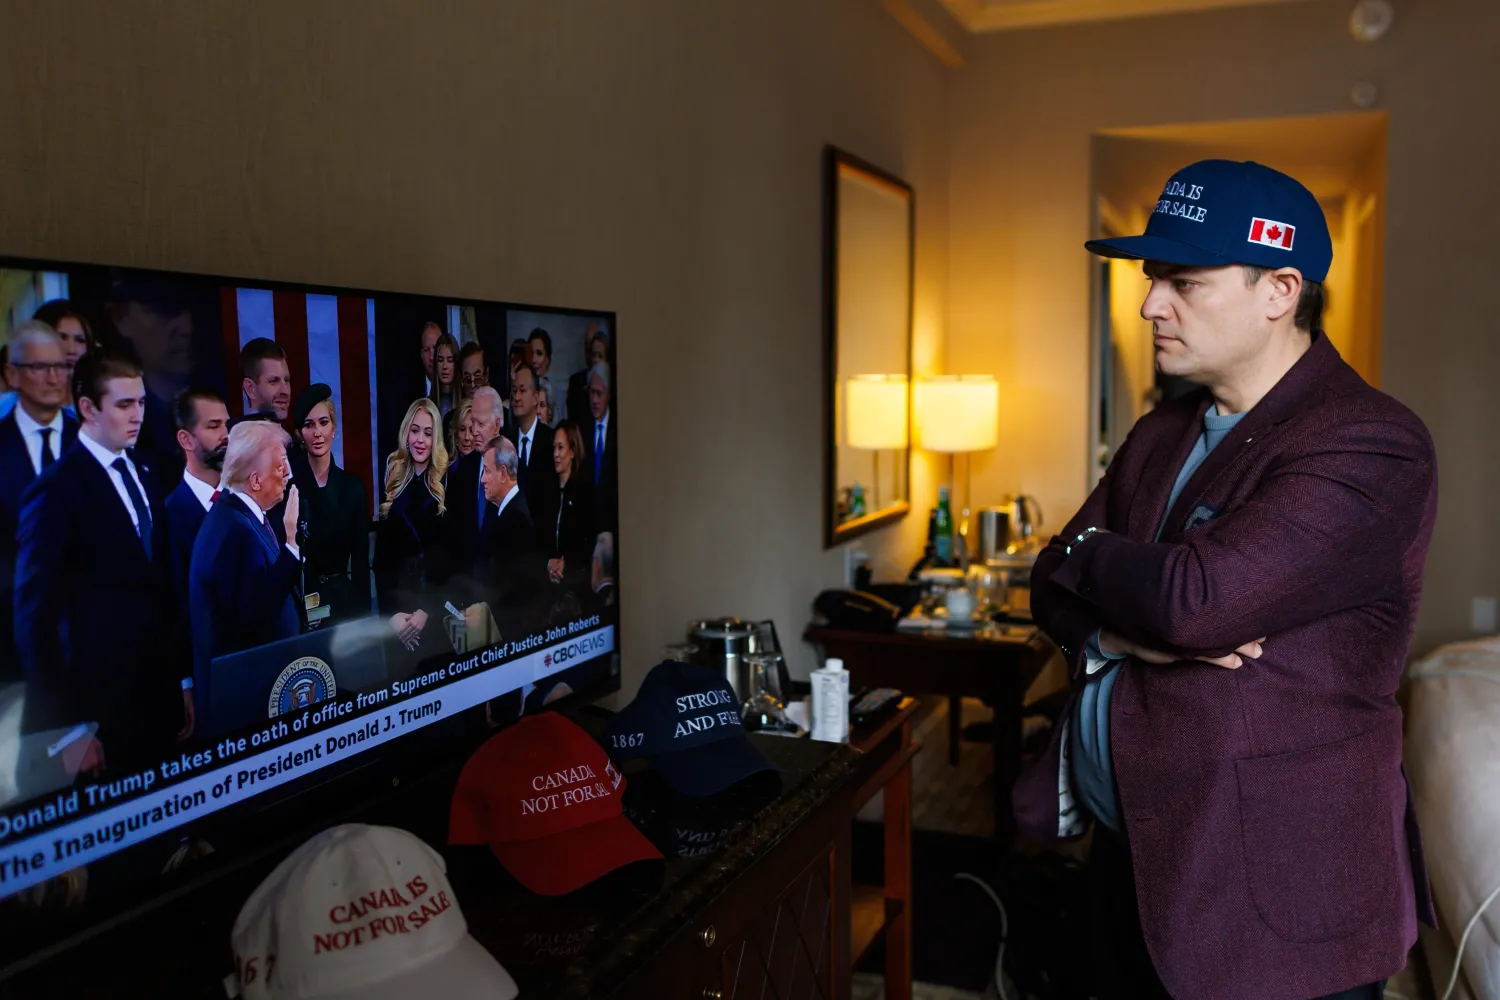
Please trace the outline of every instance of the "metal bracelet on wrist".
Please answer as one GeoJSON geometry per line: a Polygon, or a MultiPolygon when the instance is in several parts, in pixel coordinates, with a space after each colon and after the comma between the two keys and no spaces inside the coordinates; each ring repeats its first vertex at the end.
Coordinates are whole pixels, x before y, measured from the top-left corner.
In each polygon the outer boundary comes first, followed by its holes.
{"type": "Polygon", "coordinates": [[[1090,536],[1102,530],[1094,526],[1090,526],[1076,536],[1065,548],[1065,556],[1071,554],[1072,550],[1082,543],[1086,539],[1090,536]]]}

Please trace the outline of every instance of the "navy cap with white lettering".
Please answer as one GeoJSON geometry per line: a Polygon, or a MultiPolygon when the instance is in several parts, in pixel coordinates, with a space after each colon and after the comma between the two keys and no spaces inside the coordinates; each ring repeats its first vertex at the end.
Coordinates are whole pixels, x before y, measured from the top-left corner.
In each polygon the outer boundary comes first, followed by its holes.
{"type": "Polygon", "coordinates": [[[1100,256],[1147,260],[1192,267],[1248,265],[1270,268],[1296,267],[1306,281],[1324,282],[1331,265],[1333,250],[1326,218],[1315,196],[1294,178],[1258,163],[1206,159],[1181,169],[1168,181],[1142,235],[1088,241],[1085,248],[1100,256]]]}
{"type": "Polygon", "coordinates": [[[702,666],[667,660],[651,670],[642,683],[634,701],[610,720],[605,731],[605,747],[618,759],[649,758],[653,769],[668,785],[682,793],[695,796],[710,796],[754,775],[776,769],[747,738],[742,725],[740,701],[722,675],[702,666]]]}

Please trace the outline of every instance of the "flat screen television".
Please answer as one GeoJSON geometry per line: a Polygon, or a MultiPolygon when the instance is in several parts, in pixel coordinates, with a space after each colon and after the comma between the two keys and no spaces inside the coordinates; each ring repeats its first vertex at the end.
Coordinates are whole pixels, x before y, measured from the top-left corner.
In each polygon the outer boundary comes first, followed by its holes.
{"type": "Polygon", "coordinates": [[[586,701],[618,689],[616,330],[612,313],[0,257],[0,340],[6,353],[0,407],[0,967],[196,877],[339,800],[454,761],[499,727],[559,701],[586,701]]]}

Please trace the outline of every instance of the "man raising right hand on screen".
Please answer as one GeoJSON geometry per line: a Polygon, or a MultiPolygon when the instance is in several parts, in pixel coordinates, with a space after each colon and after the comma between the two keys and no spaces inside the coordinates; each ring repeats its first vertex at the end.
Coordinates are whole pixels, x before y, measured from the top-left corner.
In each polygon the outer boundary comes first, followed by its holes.
{"type": "Polygon", "coordinates": [[[286,488],[290,472],[285,450],[290,437],[278,426],[266,421],[252,421],[236,425],[230,433],[221,478],[222,495],[205,517],[194,544],[189,572],[190,616],[193,635],[195,704],[198,720],[206,720],[210,702],[212,659],[299,634],[301,619],[295,602],[300,572],[300,552],[292,540],[281,544],[266,515],[286,497],[282,536],[294,540],[300,509],[297,487],[286,488]]]}

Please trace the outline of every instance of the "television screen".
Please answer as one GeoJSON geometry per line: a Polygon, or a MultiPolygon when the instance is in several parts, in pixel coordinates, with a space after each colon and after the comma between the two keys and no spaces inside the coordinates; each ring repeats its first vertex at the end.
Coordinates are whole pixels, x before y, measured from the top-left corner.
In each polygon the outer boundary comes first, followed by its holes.
{"type": "Polygon", "coordinates": [[[255,821],[304,792],[384,760],[410,768],[562,698],[587,699],[618,688],[617,485],[613,315],[606,313],[0,258],[0,372],[0,923],[5,941],[23,940],[36,910],[97,907],[160,889],[198,858],[265,835],[255,821]]]}

